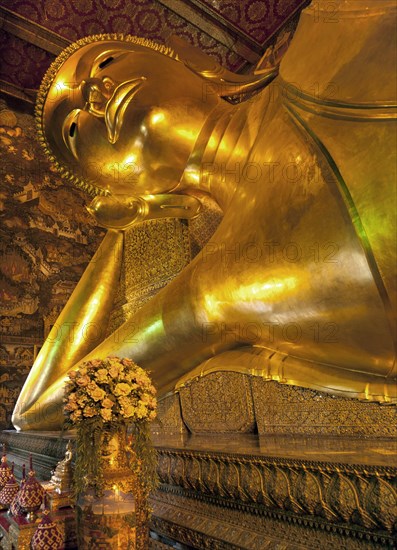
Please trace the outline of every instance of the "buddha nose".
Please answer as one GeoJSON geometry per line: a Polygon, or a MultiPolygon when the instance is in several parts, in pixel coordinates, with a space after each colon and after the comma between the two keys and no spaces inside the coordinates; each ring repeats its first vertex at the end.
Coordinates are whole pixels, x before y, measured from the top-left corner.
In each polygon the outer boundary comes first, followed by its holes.
{"type": "Polygon", "coordinates": [[[82,94],[86,104],[85,108],[90,112],[96,116],[103,117],[104,115],[106,104],[112,95],[116,85],[109,77],[105,77],[102,79],[96,78],[92,78],[82,81],[81,86],[82,94]]]}

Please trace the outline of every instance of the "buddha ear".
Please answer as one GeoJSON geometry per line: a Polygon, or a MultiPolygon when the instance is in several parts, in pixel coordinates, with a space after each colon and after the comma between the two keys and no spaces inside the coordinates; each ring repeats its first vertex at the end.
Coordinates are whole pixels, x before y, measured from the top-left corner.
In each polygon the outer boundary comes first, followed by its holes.
{"type": "Polygon", "coordinates": [[[264,87],[272,81],[278,75],[278,65],[267,67],[258,74],[251,74],[243,75],[234,73],[223,67],[216,61],[183,39],[173,34],[168,40],[168,44],[177,54],[179,59],[187,67],[202,78],[212,86],[214,91],[218,96],[235,103],[234,98],[247,95],[264,87]]]}

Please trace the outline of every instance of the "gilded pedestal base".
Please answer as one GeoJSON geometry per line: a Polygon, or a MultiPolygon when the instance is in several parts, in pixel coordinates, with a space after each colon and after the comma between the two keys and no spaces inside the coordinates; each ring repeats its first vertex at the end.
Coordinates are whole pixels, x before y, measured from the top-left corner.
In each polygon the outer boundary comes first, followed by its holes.
{"type": "Polygon", "coordinates": [[[111,491],[105,491],[105,495],[101,498],[94,498],[93,496],[89,502],[87,494],[85,498],[86,502],[79,502],[77,506],[77,513],[78,535],[79,542],[78,547],[81,550],[91,550],[92,548],[122,550],[134,550],[136,547],[136,527],[135,502],[130,503],[131,496],[120,493],[118,502],[114,502],[114,493],[108,498],[107,494],[111,491]]]}
{"type": "MultiPolygon", "coordinates": [[[[194,449],[198,444],[193,441],[182,449],[158,447],[161,488],[151,499],[154,510],[152,529],[179,542],[191,545],[195,548],[248,549],[278,548],[277,544],[283,544],[282,548],[327,548],[371,549],[380,547],[393,548],[393,541],[397,534],[396,467],[375,465],[367,463],[356,463],[310,460],[295,457],[285,458],[263,454],[258,449],[256,455],[234,452],[210,451],[211,442],[207,440],[207,450],[194,449]]],[[[359,460],[360,451],[346,450],[341,458],[350,454],[359,460]]]]}
{"type": "MultiPolygon", "coordinates": [[[[370,535],[364,530],[351,531],[351,536],[346,536],[342,528],[328,523],[306,519],[299,522],[295,516],[283,517],[276,513],[260,514],[238,509],[238,506],[220,506],[211,502],[199,500],[169,492],[159,492],[152,500],[154,511],[151,526],[161,540],[172,539],[193,548],[220,550],[311,550],[315,549],[330,550],[376,550],[382,548],[394,548],[393,536],[387,535],[370,535]]],[[[171,548],[171,545],[152,546],[156,549],[171,548]]]]}
{"type": "MultiPolygon", "coordinates": [[[[263,550],[280,548],[291,550],[309,548],[363,550],[393,548],[397,532],[397,486],[396,407],[331,396],[320,392],[286,385],[241,373],[216,372],[193,381],[162,401],[159,409],[160,423],[153,426],[159,459],[160,488],[152,498],[154,513],[150,524],[154,538],[150,548],[162,550],[177,542],[195,548],[263,550]]],[[[43,472],[42,479],[51,478],[49,463],[55,465],[64,455],[67,439],[60,440],[58,434],[21,434],[7,432],[0,435],[19,464],[33,450],[36,470],[43,472]]],[[[86,528],[92,529],[95,523],[90,521],[86,528]]],[[[4,537],[5,545],[9,534],[4,537]]]]}
{"type": "Polygon", "coordinates": [[[193,380],[179,390],[178,394],[169,397],[160,412],[161,430],[154,430],[159,459],[160,488],[151,500],[154,510],[151,526],[158,537],[155,548],[161,548],[171,540],[197,548],[260,550],[282,548],[288,550],[309,548],[363,550],[393,547],[397,531],[397,488],[396,407],[338,397],[312,390],[295,387],[236,372],[215,372],[193,380]]]}
{"type": "Polygon", "coordinates": [[[382,404],[335,396],[319,391],[283,384],[276,381],[237,372],[222,371],[212,373],[192,380],[179,390],[181,409],[181,417],[190,432],[197,434],[240,433],[258,433],[262,435],[343,436],[352,437],[397,438],[397,405],[382,404]]]}

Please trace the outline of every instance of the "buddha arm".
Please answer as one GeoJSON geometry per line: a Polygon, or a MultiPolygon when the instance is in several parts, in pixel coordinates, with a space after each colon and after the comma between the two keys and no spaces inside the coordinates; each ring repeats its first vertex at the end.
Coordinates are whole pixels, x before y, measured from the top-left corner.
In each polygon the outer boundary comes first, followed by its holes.
{"type": "MultiPolygon", "coordinates": [[[[96,212],[101,211],[101,216],[110,229],[47,338],[29,374],[15,407],[12,422],[17,429],[48,429],[49,424],[58,428],[62,423],[61,408],[64,382],[66,374],[93,350],[95,358],[109,355],[111,351],[101,352],[111,348],[113,354],[121,355],[118,349],[111,346],[114,337],[109,338],[102,346],[96,347],[104,340],[108,320],[114,304],[114,294],[118,287],[122,255],[123,232],[112,230],[112,222],[114,228],[128,226],[129,202],[125,206],[124,218],[113,215],[114,204],[120,208],[120,201],[100,197],[95,201],[96,212]],[[48,412],[54,404],[56,420],[49,420],[52,415],[48,412]]],[[[201,204],[196,198],[185,195],[172,195],[145,196],[142,219],[153,219],[161,217],[191,217],[197,214],[201,204]]],[[[114,342],[122,341],[116,334],[114,342]]],[[[126,328],[127,332],[131,332],[132,328],[126,328]]],[[[136,223],[132,216],[132,223],[136,223]]]]}
{"type": "MultiPolygon", "coordinates": [[[[116,331],[94,349],[86,350],[85,356],[75,353],[75,369],[81,360],[106,357],[113,354],[122,357],[130,357],[141,366],[149,370],[158,389],[163,393],[172,389],[179,378],[203,359],[212,355],[215,348],[209,349],[209,345],[202,336],[202,327],[198,320],[192,289],[191,278],[196,268],[193,261],[177,278],[161,291],[133,317],[127,321],[116,331]]],[[[59,429],[63,423],[62,404],[65,382],[67,378],[67,371],[72,369],[71,362],[62,364],[62,369],[54,369],[54,374],[58,375],[57,380],[51,379],[52,384],[41,384],[41,391],[33,392],[32,383],[37,381],[39,374],[38,365],[35,366],[14,411],[13,422],[16,429],[29,430],[40,430],[59,429]]],[[[44,368],[41,361],[40,368],[44,368]]]]}
{"type": "Polygon", "coordinates": [[[115,291],[119,278],[122,253],[122,241],[123,237],[121,232],[109,231],[92,259],[54,326],[52,328],[31,370],[18,399],[14,412],[15,425],[19,427],[19,418],[27,411],[37,406],[47,388],[66,373],[79,361],[102,341],[113,304],[115,291]]]}

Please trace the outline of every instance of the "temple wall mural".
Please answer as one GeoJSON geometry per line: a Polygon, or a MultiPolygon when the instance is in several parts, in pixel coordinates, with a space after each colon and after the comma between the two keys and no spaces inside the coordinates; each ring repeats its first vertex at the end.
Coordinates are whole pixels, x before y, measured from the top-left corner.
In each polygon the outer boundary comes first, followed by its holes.
{"type": "Polygon", "coordinates": [[[0,154],[1,158],[0,199],[1,238],[0,249],[0,428],[8,427],[11,413],[18,394],[41,345],[58,316],[102,238],[103,233],[85,209],[83,196],[79,191],[66,185],[45,159],[36,139],[35,127],[32,114],[17,108],[12,100],[0,99],[0,154]]]}

